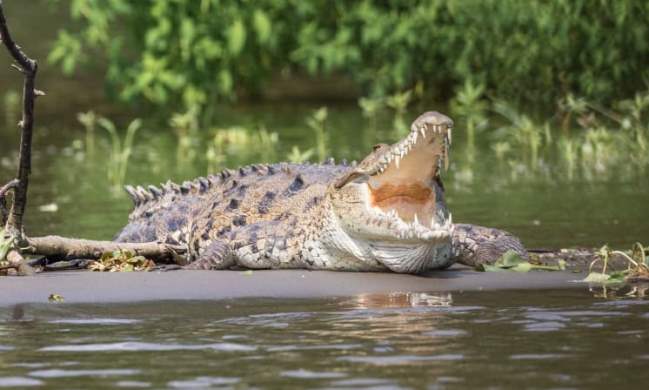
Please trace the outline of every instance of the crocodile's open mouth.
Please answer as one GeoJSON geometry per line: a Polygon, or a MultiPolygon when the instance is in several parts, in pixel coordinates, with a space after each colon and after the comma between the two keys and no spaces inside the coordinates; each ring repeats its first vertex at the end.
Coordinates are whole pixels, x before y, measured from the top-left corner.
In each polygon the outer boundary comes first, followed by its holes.
{"type": "Polygon", "coordinates": [[[432,116],[430,120],[415,121],[412,131],[405,139],[389,148],[375,165],[367,183],[369,190],[370,205],[377,214],[397,220],[404,225],[402,230],[411,231],[414,236],[428,235],[432,232],[448,232],[452,221],[436,211],[437,197],[435,182],[443,166],[446,166],[448,159],[448,150],[451,139],[452,121],[440,114],[432,116]]]}

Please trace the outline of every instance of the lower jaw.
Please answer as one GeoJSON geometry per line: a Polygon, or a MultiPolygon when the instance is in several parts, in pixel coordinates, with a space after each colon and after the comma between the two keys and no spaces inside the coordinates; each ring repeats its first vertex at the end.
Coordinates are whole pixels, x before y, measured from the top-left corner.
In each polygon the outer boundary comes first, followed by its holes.
{"type": "Polygon", "coordinates": [[[448,239],[435,242],[423,242],[415,244],[399,243],[385,243],[372,245],[373,253],[374,257],[387,268],[394,272],[416,274],[431,270],[448,268],[452,263],[451,253],[452,254],[451,240],[449,236],[448,239]]]}

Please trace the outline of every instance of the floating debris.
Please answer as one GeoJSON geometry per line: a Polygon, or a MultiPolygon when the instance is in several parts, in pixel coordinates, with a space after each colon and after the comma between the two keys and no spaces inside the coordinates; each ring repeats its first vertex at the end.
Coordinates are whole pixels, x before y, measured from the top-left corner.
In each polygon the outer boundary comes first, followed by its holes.
{"type": "Polygon", "coordinates": [[[42,205],[38,207],[39,211],[43,212],[47,212],[52,213],[58,212],[59,208],[57,204],[55,203],[52,203],[48,204],[42,205]]]}
{"type": "Polygon", "coordinates": [[[53,293],[48,296],[48,301],[54,303],[60,302],[64,302],[64,300],[63,296],[60,295],[55,293],[53,293]]]}

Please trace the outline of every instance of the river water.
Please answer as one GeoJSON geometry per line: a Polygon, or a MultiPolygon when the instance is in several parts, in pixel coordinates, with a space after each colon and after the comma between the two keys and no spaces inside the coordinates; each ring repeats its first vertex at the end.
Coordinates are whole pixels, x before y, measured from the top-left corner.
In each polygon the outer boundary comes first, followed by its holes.
{"type": "Polygon", "coordinates": [[[494,388],[510,389],[531,388],[558,389],[581,388],[647,388],[649,355],[649,302],[645,300],[601,300],[584,288],[541,291],[500,291],[461,293],[368,295],[345,298],[310,300],[279,300],[263,299],[204,302],[167,302],[119,305],[29,305],[0,310],[0,387],[39,386],[50,388],[345,388],[383,389],[494,388]]]}
{"type": "MultiPolygon", "coordinates": [[[[559,290],[389,294],[306,300],[256,299],[92,305],[51,304],[0,308],[0,387],[40,386],[50,388],[267,388],[313,387],[318,388],[645,388],[649,378],[649,300],[605,293],[574,285],[559,290]]],[[[183,180],[208,173],[207,148],[212,141],[210,130],[180,140],[166,123],[153,119],[157,114],[130,107],[115,107],[97,98],[96,85],[88,87],[83,79],[65,80],[45,69],[39,84],[49,95],[38,100],[33,169],[26,229],[31,236],[52,233],[108,240],[126,221],[131,205],[124,192],[112,190],[106,174],[110,149],[106,132],[96,129],[94,153],[89,148],[85,131],[75,118],[77,112],[93,109],[113,119],[121,129],[137,115],[145,117],[144,128],[138,133],[124,182],[135,184],[156,184],[170,179],[183,180]],[[185,141],[188,147],[179,153],[177,146],[185,141]]],[[[519,162],[502,164],[489,148],[490,134],[479,135],[474,148],[469,147],[460,125],[454,135],[450,169],[445,175],[448,200],[455,221],[484,224],[513,231],[530,247],[562,247],[611,245],[626,248],[637,241],[649,242],[649,181],[645,175],[616,174],[615,168],[573,176],[558,167],[557,157],[549,153],[531,165],[522,155],[519,162]]],[[[306,126],[306,118],[322,104],[290,103],[218,108],[211,130],[241,126],[249,135],[262,128],[278,133],[279,141],[268,148],[234,148],[218,166],[284,160],[295,144],[303,151],[313,146],[314,133],[306,126]]],[[[374,143],[395,141],[391,115],[385,114],[373,122],[364,118],[354,104],[330,104],[326,129],[329,152],[337,158],[361,159],[374,143]]],[[[18,139],[10,107],[3,107],[0,122],[0,183],[13,177],[18,139]]],[[[0,95],[19,87],[14,74],[0,72],[0,95]]],[[[406,119],[413,117],[429,106],[413,109],[406,119]]]]}

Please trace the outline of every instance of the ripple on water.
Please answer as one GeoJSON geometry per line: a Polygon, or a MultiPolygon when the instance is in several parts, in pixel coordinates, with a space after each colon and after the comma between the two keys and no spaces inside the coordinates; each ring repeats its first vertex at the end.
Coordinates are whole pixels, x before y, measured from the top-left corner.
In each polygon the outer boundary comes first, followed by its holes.
{"type": "Polygon", "coordinates": [[[124,380],[126,381],[119,381],[115,383],[116,388],[117,387],[134,388],[144,388],[151,387],[151,383],[150,382],[138,381],[128,381],[124,380]]]}
{"type": "Polygon", "coordinates": [[[78,319],[59,319],[48,321],[48,323],[55,324],[62,324],[85,325],[112,325],[133,324],[141,322],[141,320],[131,319],[105,318],[80,318],[78,319]]]}
{"type": "Polygon", "coordinates": [[[253,326],[273,328],[277,328],[281,329],[286,328],[290,325],[290,321],[295,321],[309,318],[313,316],[313,313],[301,312],[289,312],[285,313],[271,313],[257,314],[241,317],[236,317],[215,321],[212,324],[222,324],[244,326],[253,326]]]}
{"type": "Polygon", "coordinates": [[[98,369],[76,370],[52,369],[40,370],[30,372],[29,375],[34,377],[43,378],[55,378],[78,377],[83,377],[87,376],[96,377],[123,376],[140,374],[141,370],[135,369],[98,369]]]}
{"type": "Polygon", "coordinates": [[[15,347],[14,346],[4,345],[0,345],[0,352],[7,351],[11,351],[15,349],[15,347]]]}
{"type": "Polygon", "coordinates": [[[138,342],[117,342],[115,343],[87,344],[75,345],[56,345],[44,347],[38,350],[48,352],[52,351],[61,352],[92,352],[115,351],[166,351],[189,350],[213,350],[223,352],[242,352],[255,351],[258,347],[241,344],[231,343],[192,344],[166,344],[138,342]]]}
{"type": "Polygon", "coordinates": [[[559,359],[569,357],[569,355],[562,354],[544,353],[539,353],[537,354],[518,354],[510,355],[509,359],[514,360],[540,360],[559,359]]]}
{"type": "Polygon", "coordinates": [[[611,306],[615,307],[624,308],[631,306],[641,305],[645,305],[649,304],[649,300],[631,299],[622,299],[620,300],[612,300],[604,302],[597,302],[592,305],[595,306],[611,306]]]}
{"type": "Polygon", "coordinates": [[[13,377],[0,377],[0,387],[12,388],[21,387],[27,387],[40,386],[44,384],[43,382],[37,379],[25,377],[15,376],[13,377]]]}
{"type": "Polygon", "coordinates": [[[387,379],[375,378],[352,378],[346,379],[333,381],[329,383],[330,388],[348,388],[381,389],[388,389],[392,390],[397,389],[402,389],[403,387],[399,386],[397,382],[392,380],[387,379]]]}
{"type": "Polygon", "coordinates": [[[320,379],[343,378],[347,376],[347,373],[337,372],[320,372],[307,370],[303,369],[297,370],[281,371],[280,375],[285,377],[305,379],[320,379]]]}
{"type": "Polygon", "coordinates": [[[265,348],[269,352],[277,352],[298,351],[321,350],[350,350],[362,347],[362,344],[323,344],[319,345],[296,345],[276,346],[272,346],[265,348]]]}
{"type": "Polygon", "coordinates": [[[531,332],[546,332],[557,331],[562,329],[567,326],[562,322],[554,321],[545,321],[543,322],[537,322],[528,324],[525,326],[525,330],[531,332]]]}
{"type": "Polygon", "coordinates": [[[439,330],[435,330],[427,332],[421,333],[425,336],[438,337],[455,337],[468,335],[468,332],[463,330],[455,329],[437,329],[439,330]]]}
{"type": "Polygon", "coordinates": [[[192,379],[184,380],[177,380],[171,381],[167,383],[168,387],[175,388],[205,388],[213,386],[217,386],[232,385],[236,384],[240,382],[240,378],[236,377],[219,377],[205,376],[201,376],[192,379]]]}
{"type": "Polygon", "coordinates": [[[465,359],[463,354],[441,354],[439,355],[405,355],[383,356],[345,356],[337,358],[337,360],[355,363],[366,363],[376,365],[399,365],[419,362],[440,361],[457,361],[465,359]]]}

